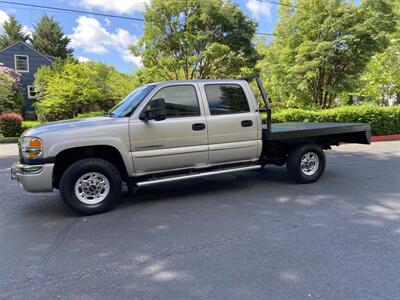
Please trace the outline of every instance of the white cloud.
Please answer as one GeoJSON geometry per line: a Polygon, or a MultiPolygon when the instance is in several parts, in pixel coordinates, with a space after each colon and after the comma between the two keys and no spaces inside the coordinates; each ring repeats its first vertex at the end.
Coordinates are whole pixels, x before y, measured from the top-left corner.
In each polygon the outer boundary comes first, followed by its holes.
{"type": "Polygon", "coordinates": [[[90,59],[86,57],[82,56],[78,56],[77,58],[80,63],[85,63],[90,61],[90,59]]]}
{"type": "Polygon", "coordinates": [[[22,31],[23,33],[28,35],[31,39],[33,35],[33,32],[32,34],[33,28],[29,28],[28,26],[24,25],[22,25],[22,31]]]}
{"type": "Polygon", "coordinates": [[[4,22],[5,22],[9,20],[9,16],[8,15],[5,11],[1,10],[0,11],[0,33],[1,35],[4,31],[4,27],[3,29],[4,22]]]}
{"type": "Polygon", "coordinates": [[[145,3],[149,1],[145,0],[89,0],[79,0],[75,2],[76,5],[85,7],[87,9],[99,9],[103,11],[109,12],[113,12],[121,14],[125,13],[126,14],[131,14],[137,12],[144,12],[145,8],[145,3]]]}
{"type": "Polygon", "coordinates": [[[140,67],[140,60],[132,56],[129,51],[128,46],[132,44],[136,44],[138,40],[137,36],[130,34],[127,30],[120,28],[116,29],[114,32],[110,32],[100,24],[100,23],[97,19],[84,16],[80,16],[77,20],[77,26],[73,29],[73,33],[69,36],[71,39],[71,48],[82,48],[84,52],[93,54],[104,55],[113,51],[117,51],[125,62],[133,62],[140,67]]]}
{"type": "Polygon", "coordinates": [[[267,17],[267,18],[271,16],[271,5],[270,3],[262,2],[255,0],[250,0],[246,2],[246,7],[250,12],[253,17],[257,19],[261,19],[263,17],[267,17]]]}
{"type": "Polygon", "coordinates": [[[108,27],[111,23],[111,22],[109,18],[105,18],[106,27],[107,25],[108,27]]]}

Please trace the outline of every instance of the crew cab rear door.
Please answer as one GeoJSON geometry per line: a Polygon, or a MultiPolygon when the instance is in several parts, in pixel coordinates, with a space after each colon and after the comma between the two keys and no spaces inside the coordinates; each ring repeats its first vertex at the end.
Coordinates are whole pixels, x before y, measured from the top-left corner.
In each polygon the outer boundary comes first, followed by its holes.
{"type": "Polygon", "coordinates": [[[207,127],[204,109],[200,102],[199,88],[197,83],[181,83],[173,84],[169,83],[168,85],[163,85],[159,87],[149,95],[149,99],[140,107],[138,112],[131,118],[130,125],[131,149],[136,175],[140,175],[162,171],[166,171],[203,166],[208,163],[207,127]],[[167,116],[165,120],[155,120],[143,121],[139,119],[140,113],[153,99],[165,98],[167,116]]]}
{"type": "Polygon", "coordinates": [[[231,80],[233,81],[200,82],[199,84],[205,104],[206,117],[208,128],[209,160],[209,164],[214,164],[258,160],[262,145],[260,132],[261,120],[257,111],[258,108],[255,101],[251,101],[255,97],[248,88],[247,82],[240,80],[231,80]]]}

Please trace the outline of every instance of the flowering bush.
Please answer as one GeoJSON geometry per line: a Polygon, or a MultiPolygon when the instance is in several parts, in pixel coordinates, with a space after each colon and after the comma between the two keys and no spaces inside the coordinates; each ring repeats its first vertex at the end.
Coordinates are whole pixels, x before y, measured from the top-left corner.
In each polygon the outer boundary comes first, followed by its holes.
{"type": "Polygon", "coordinates": [[[2,66],[0,66],[0,113],[15,111],[17,112],[21,112],[23,104],[22,91],[20,82],[21,78],[20,74],[13,69],[2,66]]]}
{"type": "Polygon", "coordinates": [[[0,133],[6,137],[15,137],[20,135],[22,130],[22,123],[23,119],[20,114],[11,112],[12,113],[4,113],[0,115],[0,133]]]}

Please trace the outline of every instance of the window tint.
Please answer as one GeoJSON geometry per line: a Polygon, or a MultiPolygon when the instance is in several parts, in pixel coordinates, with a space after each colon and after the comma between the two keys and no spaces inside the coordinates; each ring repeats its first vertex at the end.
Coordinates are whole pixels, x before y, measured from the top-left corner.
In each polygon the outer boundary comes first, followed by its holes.
{"type": "Polygon", "coordinates": [[[152,99],[164,98],[165,102],[166,102],[167,118],[181,117],[190,116],[196,116],[200,115],[200,110],[198,101],[195,89],[192,85],[183,85],[181,86],[174,86],[163,88],[154,95],[152,99]]]}
{"type": "Polygon", "coordinates": [[[247,99],[245,93],[240,85],[232,84],[214,84],[212,85],[206,85],[205,88],[206,93],[209,107],[211,115],[231,114],[249,112],[249,107],[247,99]]]}
{"type": "Polygon", "coordinates": [[[144,99],[155,87],[154,85],[146,85],[139,87],[132,92],[123,100],[112,109],[110,115],[113,116],[120,117],[124,117],[129,115],[135,111],[135,110],[138,106],[144,99]]]}

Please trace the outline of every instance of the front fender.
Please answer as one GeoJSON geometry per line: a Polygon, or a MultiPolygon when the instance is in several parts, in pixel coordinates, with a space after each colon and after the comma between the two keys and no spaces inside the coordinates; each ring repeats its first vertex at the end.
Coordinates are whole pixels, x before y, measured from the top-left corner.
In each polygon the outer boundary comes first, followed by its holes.
{"type": "Polygon", "coordinates": [[[110,146],[115,148],[120,154],[125,164],[128,175],[134,174],[134,167],[132,159],[130,155],[130,144],[124,142],[120,139],[115,137],[105,136],[100,137],[82,137],[64,140],[53,145],[49,148],[46,154],[47,157],[56,157],[60,153],[65,150],[82,147],[95,146],[110,146]]]}

